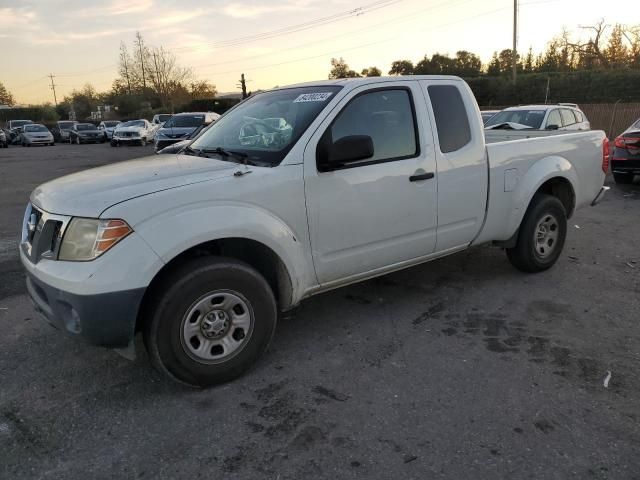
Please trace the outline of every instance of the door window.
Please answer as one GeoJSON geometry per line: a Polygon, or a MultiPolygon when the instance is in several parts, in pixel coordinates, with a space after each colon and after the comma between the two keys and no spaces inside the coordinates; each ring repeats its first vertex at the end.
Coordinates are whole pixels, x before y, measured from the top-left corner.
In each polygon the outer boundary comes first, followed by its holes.
{"type": "Polygon", "coordinates": [[[412,100],[408,89],[398,88],[372,91],[361,94],[352,99],[336,118],[325,134],[323,141],[334,143],[344,137],[356,135],[365,135],[372,138],[374,150],[374,156],[362,161],[353,162],[353,166],[407,158],[417,156],[419,152],[415,115],[412,100]]]}

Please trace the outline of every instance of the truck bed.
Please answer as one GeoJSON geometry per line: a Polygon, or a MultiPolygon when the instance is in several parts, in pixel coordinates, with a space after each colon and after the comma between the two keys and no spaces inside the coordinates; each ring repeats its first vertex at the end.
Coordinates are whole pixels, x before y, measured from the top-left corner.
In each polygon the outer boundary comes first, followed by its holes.
{"type": "MultiPolygon", "coordinates": [[[[575,195],[575,204],[571,211],[591,203],[598,193],[604,181],[605,174],[602,169],[602,145],[606,135],[601,131],[583,131],[572,133],[558,133],[531,138],[521,138],[514,140],[503,140],[496,138],[486,146],[489,175],[489,187],[487,213],[482,230],[473,243],[478,244],[493,240],[506,241],[514,235],[518,228],[530,201],[530,191],[536,191],[546,180],[556,177],[561,177],[570,181],[575,195]]],[[[502,131],[501,133],[514,133],[514,131],[502,131]]]]}

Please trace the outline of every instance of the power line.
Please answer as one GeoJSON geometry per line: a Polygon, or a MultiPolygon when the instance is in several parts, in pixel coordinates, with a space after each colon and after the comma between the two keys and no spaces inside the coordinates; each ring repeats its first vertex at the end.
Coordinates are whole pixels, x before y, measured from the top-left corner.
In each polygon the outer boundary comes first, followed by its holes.
{"type": "MultiPolygon", "coordinates": [[[[409,14],[397,17],[350,31],[316,40],[284,49],[280,49],[270,54],[259,54],[245,57],[238,59],[213,63],[192,65],[193,68],[210,67],[242,62],[257,58],[263,58],[268,55],[279,54],[283,52],[302,49],[313,45],[330,41],[343,37],[348,36],[365,31],[368,31],[377,27],[385,27],[393,23],[407,21],[415,21],[421,19],[417,15],[432,11],[444,5],[450,6],[456,2],[446,1],[431,6],[431,7],[415,11],[409,14]]],[[[464,0],[455,5],[458,6],[468,3],[474,0],[464,0]]]]}
{"type": "MultiPolygon", "coordinates": [[[[214,48],[236,46],[248,43],[294,33],[343,20],[353,17],[363,15],[367,13],[399,3],[405,0],[381,0],[376,2],[328,16],[293,25],[286,26],[281,28],[252,35],[240,37],[214,42],[207,42],[199,43],[196,45],[208,45],[214,48]]],[[[171,49],[175,51],[190,50],[193,46],[187,46],[171,49]]]]}

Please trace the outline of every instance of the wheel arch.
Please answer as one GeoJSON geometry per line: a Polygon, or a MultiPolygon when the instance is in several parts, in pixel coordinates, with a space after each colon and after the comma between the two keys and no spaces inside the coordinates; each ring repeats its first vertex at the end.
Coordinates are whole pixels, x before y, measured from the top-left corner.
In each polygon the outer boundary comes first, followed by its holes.
{"type": "Polygon", "coordinates": [[[291,274],[285,263],[275,251],[263,243],[253,239],[242,237],[227,237],[207,241],[190,247],[175,256],[156,273],[146,290],[141,303],[136,323],[136,331],[140,330],[143,322],[150,309],[152,299],[157,291],[179,266],[195,258],[214,255],[236,259],[246,263],[257,270],[266,280],[272,289],[280,311],[288,310],[294,306],[294,288],[291,274]]]}

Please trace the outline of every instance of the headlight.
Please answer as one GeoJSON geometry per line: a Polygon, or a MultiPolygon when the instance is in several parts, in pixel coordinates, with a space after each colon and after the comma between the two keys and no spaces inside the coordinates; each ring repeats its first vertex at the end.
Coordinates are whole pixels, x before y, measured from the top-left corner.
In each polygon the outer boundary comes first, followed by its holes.
{"type": "Polygon", "coordinates": [[[76,261],[86,261],[95,259],[128,235],[133,231],[124,220],[116,219],[105,220],[101,219],[79,218],[77,217],[72,219],[65,232],[59,254],[59,260],[76,261]]]}

